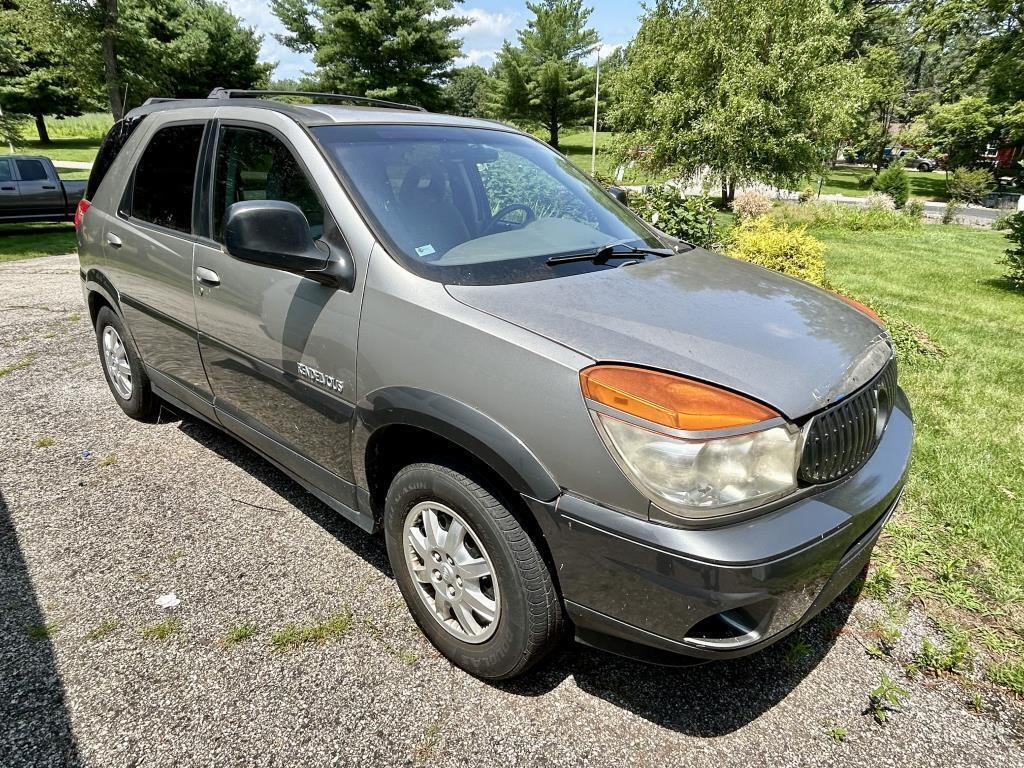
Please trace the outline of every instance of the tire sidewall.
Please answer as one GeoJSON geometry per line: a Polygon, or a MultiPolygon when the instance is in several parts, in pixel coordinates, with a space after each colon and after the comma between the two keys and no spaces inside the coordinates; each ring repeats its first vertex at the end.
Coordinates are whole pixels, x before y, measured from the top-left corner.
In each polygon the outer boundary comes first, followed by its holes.
{"type": "Polygon", "coordinates": [[[149,387],[148,377],[134,343],[121,318],[108,307],[102,307],[97,315],[95,330],[101,367],[109,388],[117,403],[126,414],[136,419],[145,419],[150,415],[152,408],[152,398],[149,387]],[[124,399],[118,392],[112,381],[107,366],[103,346],[103,332],[108,325],[116,331],[126,351],[126,355],[132,375],[132,398],[124,399]]]}
{"type": "Polygon", "coordinates": [[[414,465],[399,473],[387,495],[384,523],[386,545],[396,580],[415,621],[430,641],[446,656],[471,674],[486,678],[499,678],[510,675],[520,664],[527,649],[529,628],[527,597],[513,554],[496,521],[485,506],[439,466],[414,465]],[[422,501],[439,501],[452,508],[469,523],[479,542],[489,555],[497,580],[500,597],[500,613],[496,630],[488,640],[475,644],[459,640],[444,629],[424,604],[407,566],[404,539],[404,522],[411,508],[422,501]]]}

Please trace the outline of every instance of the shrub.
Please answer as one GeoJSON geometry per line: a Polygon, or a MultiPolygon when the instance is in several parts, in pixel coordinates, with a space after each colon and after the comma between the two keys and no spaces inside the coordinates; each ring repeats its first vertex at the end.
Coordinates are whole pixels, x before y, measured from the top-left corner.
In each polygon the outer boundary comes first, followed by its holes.
{"type": "Polygon", "coordinates": [[[716,223],[716,210],[708,197],[701,195],[684,197],[675,189],[667,187],[656,187],[640,194],[630,196],[630,207],[640,216],[662,231],[671,236],[704,248],[715,248],[720,242],[720,235],[716,223]]]}
{"type": "Polygon", "coordinates": [[[811,230],[880,231],[908,231],[920,227],[920,219],[905,212],[898,212],[877,207],[832,203],[815,202],[802,205],[781,205],[772,210],[771,217],[778,222],[794,227],[804,227],[811,230]]]}
{"type": "Polygon", "coordinates": [[[825,245],[801,228],[791,228],[770,217],[763,216],[758,218],[747,219],[734,230],[727,252],[730,256],[784,273],[822,286],[825,281],[825,245]]]}
{"type": "Polygon", "coordinates": [[[887,194],[893,199],[897,208],[903,208],[910,196],[910,179],[902,164],[897,162],[880,172],[875,179],[872,185],[873,190],[887,194]]]}
{"type": "Polygon", "coordinates": [[[732,206],[737,222],[754,219],[765,215],[771,211],[773,203],[771,198],[762,192],[750,189],[752,190],[742,190],[735,195],[732,206]]]}
{"type": "Polygon", "coordinates": [[[1024,288],[1024,212],[1019,212],[1007,218],[1008,231],[1006,235],[1012,245],[999,262],[1007,266],[1006,276],[1017,288],[1024,288]]]}
{"type": "Polygon", "coordinates": [[[817,188],[813,185],[807,185],[800,190],[798,197],[800,203],[806,203],[811,201],[817,194],[817,188]]]}
{"type": "Polygon", "coordinates": [[[956,223],[957,217],[961,207],[956,199],[952,199],[948,201],[943,213],[941,220],[942,224],[951,224],[956,223]]]}
{"type": "Polygon", "coordinates": [[[951,199],[967,203],[979,203],[992,188],[992,177],[987,169],[970,170],[965,168],[957,168],[952,173],[947,184],[948,193],[951,199]]]}
{"type": "Polygon", "coordinates": [[[856,181],[859,188],[864,189],[871,189],[873,186],[877,177],[874,172],[869,172],[865,173],[856,174],[856,181]]]}
{"type": "Polygon", "coordinates": [[[915,221],[919,221],[924,217],[925,209],[924,203],[919,200],[911,200],[904,206],[903,213],[904,216],[915,221]]]}
{"type": "Polygon", "coordinates": [[[871,193],[866,200],[866,205],[868,209],[889,212],[896,212],[896,205],[894,199],[886,193],[877,191],[871,193]]]}

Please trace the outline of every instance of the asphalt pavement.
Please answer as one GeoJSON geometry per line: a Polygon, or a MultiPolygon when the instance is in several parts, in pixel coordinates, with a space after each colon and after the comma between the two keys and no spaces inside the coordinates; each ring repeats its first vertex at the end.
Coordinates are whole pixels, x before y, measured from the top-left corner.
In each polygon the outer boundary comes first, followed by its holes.
{"type": "Polygon", "coordinates": [[[536,673],[519,682],[495,685],[473,679],[441,658],[417,630],[390,574],[383,543],[346,523],[249,450],[207,426],[168,414],[157,425],[132,422],[117,408],[104,382],[73,255],[0,264],[0,767],[57,766],[745,766],[1024,766],[1024,710],[1021,703],[984,688],[977,699],[954,680],[907,677],[893,660],[869,658],[870,618],[879,606],[850,594],[789,640],[752,658],[685,669],[654,668],[569,644],[536,673]],[[866,711],[869,695],[885,673],[907,690],[907,700],[880,725],[866,711]],[[179,605],[161,609],[156,601],[173,593],[179,605]]]}

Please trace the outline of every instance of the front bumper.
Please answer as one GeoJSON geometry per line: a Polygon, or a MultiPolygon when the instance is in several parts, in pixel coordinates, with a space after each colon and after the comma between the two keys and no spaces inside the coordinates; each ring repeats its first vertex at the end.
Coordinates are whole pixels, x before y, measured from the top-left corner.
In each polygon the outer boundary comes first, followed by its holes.
{"type": "Polygon", "coordinates": [[[551,505],[534,504],[553,558],[565,604],[580,641],[628,655],[658,659],[659,654],[711,659],[748,655],[778,640],[831,604],[866,565],[883,526],[894,511],[907,476],[913,436],[910,406],[901,390],[886,432],[869,461],[858,471],[812,495],[753,518],[714,528],[687,529],[670,527],[632,517],[567,492],[551,505]]]}

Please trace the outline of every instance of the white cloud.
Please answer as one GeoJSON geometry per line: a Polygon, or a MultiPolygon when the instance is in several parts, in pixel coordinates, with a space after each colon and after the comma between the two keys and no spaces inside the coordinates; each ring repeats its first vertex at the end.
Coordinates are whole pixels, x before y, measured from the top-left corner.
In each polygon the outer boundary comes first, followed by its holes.
{"type": "Polygon", "coordinates": [[[472,19],[470,24],[460,30],[460,35],[464,38],[470,37],[507,38],[518,27],[519,15],[511,12],[491,12],[477,8],[470,8],[458,14],[472,19]]]}
{"type": "Polygon", "coordinates": [[[488,69],[493,64],[497,50],[464,49],[462,56],[455,60],[455,67],[463,67],[471,65],[478,65],[488,69]]]}
{"type": "Polygon", "coordinates": [[[266,62],[275,62],[277,66],[272,76],[275,79],[297,79],[305,72],[313,71],[314,66],[310,55],[292,51],[279,43],[273,37],[274,32],[280,34],[286,31],[278,18],[271,12],[269,3],[262,0],[225,0],[229,9],[243,20],[246,25],[253,27],[263,36],[259,60],[266,62]]]}
{"type": "Polygon", "coordinates": [[[584,59],[585,63],[591,66],[596,64],[598,51],[599,53],[602,60],[613,54],[617,50],[625,46],[622,44],[612,44],[600,43],[595,50],[584,59]]]}

